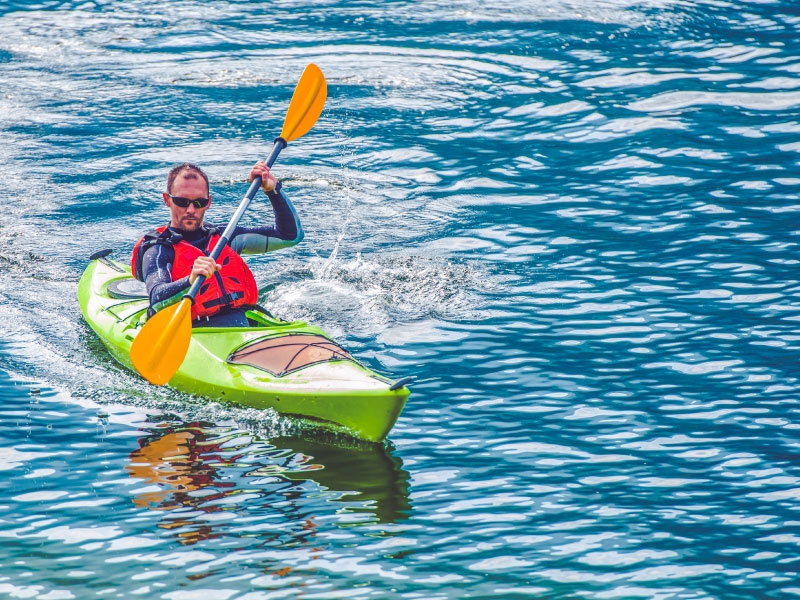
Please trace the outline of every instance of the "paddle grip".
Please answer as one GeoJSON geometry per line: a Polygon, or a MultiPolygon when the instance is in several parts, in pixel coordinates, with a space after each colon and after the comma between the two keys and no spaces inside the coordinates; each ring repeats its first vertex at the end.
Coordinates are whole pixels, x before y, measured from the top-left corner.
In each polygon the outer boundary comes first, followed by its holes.
{"type": "MultiPolygon", "coordinates": [[[[241,218],[252,200],[261,186],[262,180],[260,176],[256,176],[252,182],[246,194],[240,203],[236,211],[229,222],[214,248],[209,256],[216,261],[224,248],[228,243],[231,235],[238,225],[241,218]]],[[[277,137],[274,141],[274,146],[265,162],[268,167],[272,166],[280,153],[288,144],[286,140],[281,137],[277,137]]],[[[188,299],[193,303],[196,296],[206,277],[198,276],[187,293],[183,297],[188,299]]]]}

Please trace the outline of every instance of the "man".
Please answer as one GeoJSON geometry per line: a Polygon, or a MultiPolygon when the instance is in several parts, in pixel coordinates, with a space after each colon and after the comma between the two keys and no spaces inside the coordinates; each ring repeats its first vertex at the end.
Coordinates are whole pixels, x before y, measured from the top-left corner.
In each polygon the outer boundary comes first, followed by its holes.
{"type": "Polygon", "coordinates": [[[131,266],[134,277],[145,282],[150,300],[151,313],[180,300],[198,276],[206,277],[192,307],[193,326],[235,327],[248,325],[245,313],[246,306],[257,303],[258,289],[252,273],[240,255],[263,253],[295,245],[303,239],[302,227],[291,203],[263,161],[259,161],[251,170],[250,181],[260,175],[262,179],[262,188],[271,202],[275,216],[274,226],[245,227],[237,226],[230,238],[229,244],[215,262],[209,256],[224,228],[204,223],[204,216],[211,204],[208,176],[198,167],[187,162],[174,167],[169,173],[163,199],[170,212],[170,223],[145,234],[134,247],[131,266]]]}

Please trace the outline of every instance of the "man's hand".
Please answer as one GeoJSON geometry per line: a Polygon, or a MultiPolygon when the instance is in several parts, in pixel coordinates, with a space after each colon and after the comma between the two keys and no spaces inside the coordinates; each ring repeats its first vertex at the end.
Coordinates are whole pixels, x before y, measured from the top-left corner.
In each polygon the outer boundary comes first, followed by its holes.
{"type": "Polygon", "coordinates": [[[193,284],[197,277],[202,275],[206,278],[211,277],[215,272],[220,270],[221,266],[209,257],[201,256],[196,259],[193,265],[192,271],[189,277],[190,284],[193,284]]]}
{"type": "Polygon", "coordinates": [[[261,176],[262,180],[262,188],[265,193],[272,191],[277,187],[277,179],[271,174],[269,169],[263,161],[258,161],[251,171],[249,181],[253,181],[257,176],[261,176]]]}

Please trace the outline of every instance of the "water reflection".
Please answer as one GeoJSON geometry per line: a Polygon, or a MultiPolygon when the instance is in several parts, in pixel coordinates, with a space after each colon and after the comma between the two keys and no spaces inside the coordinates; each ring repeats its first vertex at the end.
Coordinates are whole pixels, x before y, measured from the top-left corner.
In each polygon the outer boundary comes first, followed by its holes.
{"type": "Polygon", "coordinates": [[[355,501],[362,504],[348,506],[346,510],[373,514],[379,523],[390,523],[407,519],[412,511],[409,499],[409,473],[404,469],[401,458],[382,445],[366,444],[349,447],[293,436],[270,439],[272,444],[303,456],[307,465],[314,463],[322,468],[316,470],[305,469],[285,472],[284,476],[293,480],[308,479],[329,490],[342,492],[335,501],[350,503],[355,501]]]}
{"type": "Polygon", "coordinates": [[[409,500],[409,473],[403,468],[401,459],[389,449],[378,445],[345,446],[293,436],[261,440],[246,432],[205,423],[182,424],[155,428],[139,441],[141,446],[130,454],[126,473],[146,484],[134,491],[135,506],[168,513],[158,526],[174,532],[181,543],[190,544],[220,536],[225,529],[235,528],[242,517],[248,518],[247,536],[286,545],[305,543],[316,534],[315,518],[330,511],[333,505],[339,526],[352,526],[367,523],[389,523],[408,518],[411,511],[409,500]]]}

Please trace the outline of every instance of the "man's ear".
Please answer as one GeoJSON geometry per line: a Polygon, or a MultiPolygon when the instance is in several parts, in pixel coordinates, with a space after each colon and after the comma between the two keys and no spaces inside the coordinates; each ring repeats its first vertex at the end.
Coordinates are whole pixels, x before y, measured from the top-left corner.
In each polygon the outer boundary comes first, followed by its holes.
{"type": "Polygon", "coordinates": [[[167,193],[166,192],[162,192],[162,197],[165,205],[169,206],[169,197],[167,193]]]}

